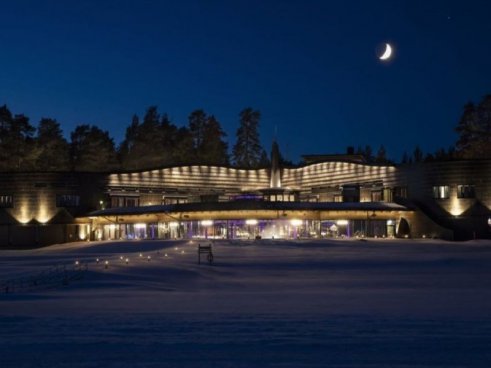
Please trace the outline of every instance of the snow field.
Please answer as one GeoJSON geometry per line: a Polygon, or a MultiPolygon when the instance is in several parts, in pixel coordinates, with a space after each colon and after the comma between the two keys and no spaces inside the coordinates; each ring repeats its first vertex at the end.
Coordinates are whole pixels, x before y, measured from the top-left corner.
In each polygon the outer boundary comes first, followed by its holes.
{"type": "Polygon", "coordinates": [[[32,293],[0,295],[0,367],[329,367],[489,367],[491,363],[491,242],[483,241],[452,243],[435,240],[380,240],[363,242],[354,240],[324,241],[218,241],[214,243],[215,264],[197,264],[197,241],[153,241],[69,243],[32,251],[8,251],[0,254],[0,279],[34,272],[54,264],[71,264],[77,260],[89,264],[85,277],[64,287],[32,293]],[[109,268],[104,267],[104,260],[109,260],[109,268]]]}

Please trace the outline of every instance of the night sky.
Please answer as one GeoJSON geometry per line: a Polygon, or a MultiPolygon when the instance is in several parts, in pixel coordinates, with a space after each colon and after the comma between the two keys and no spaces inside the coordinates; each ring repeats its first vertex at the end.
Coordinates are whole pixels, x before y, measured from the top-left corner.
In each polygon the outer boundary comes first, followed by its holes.
{"type": "Polygon", "coordinates": [[[148,106],[156,105],[178,125],[187,124],[187,117],[192,110],[201,108],[217,117],[228,134],[229,147],[234,144],[239,110],[251,105],[262,112],[261,139],[268,152],[277,126],[277,137],[284,157],[296,161],[302,153],[343,153],[347,147],[369,144],[376,150],[383,143],[391,159],[400,160],[404,150],[412,151],[418,143],[425,152],[452,145],[456,139],[454,129],[465,103],[471,100],[477,102],[491,90],[491,1],[485,1],[204,1],[6,1],[0,1],[0,104],[7,104],[14,113],[25,113],[36,126],[41,117],[54,117],[61,123],[66,135],[79,123],[95,124],[111,133],[117,144],[121,141],[133,114],[143,115],[148,106]],[[377,52],[386,41],[395,47],[395,57],[387,64],[377,59],[377,52]]]}

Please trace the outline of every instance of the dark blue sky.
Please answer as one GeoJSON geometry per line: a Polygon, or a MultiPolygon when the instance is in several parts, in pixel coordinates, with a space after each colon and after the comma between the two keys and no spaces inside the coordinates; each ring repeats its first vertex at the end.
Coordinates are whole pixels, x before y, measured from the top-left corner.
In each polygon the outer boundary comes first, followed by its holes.
{"type": "Polygon", "coordinates": [[[404,150],[412,151],[417,143],[425,152],[452,145],[457,138],[453,130],[467,100],[479,101],[483,95],[491,93],[491,1],[222,1],[0,1],[0,104],[6,103],[13,112],[27,114],[35,125],[41,117],[55,117],[62,125],[66,135],[79,123],[95,124],[109,131],[119,144],[133,114],[142,115],[148,106],[156,105],[178,125],[187,124],[187,116],[193,109],[202,108],[217,117],[228,134],[229,146],[234,144],[239,110],[250,105],[262,111],[261,132],[262,143],[269,149],[277,125],[281,150],[286,157],[296,161],[302,153],[342,153],[348,145],[371,145],[375,148],[384,143],[390,157],[399,160],[404,150]],[[376,57],[377,46],[390,41],[396,49],[395,57],[390,64],[382,64],[376,57]]]}

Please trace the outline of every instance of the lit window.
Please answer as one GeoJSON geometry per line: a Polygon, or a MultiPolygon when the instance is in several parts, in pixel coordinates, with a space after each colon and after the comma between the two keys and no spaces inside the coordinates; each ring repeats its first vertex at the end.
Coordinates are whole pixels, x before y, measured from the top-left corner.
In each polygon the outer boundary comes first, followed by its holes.
{"type": "Polygon", "coordinates": [[[458,185],[457,188],[457,197],[460,198],[475,198],[475,189],[474,185],[458,185]]]}
{"type": "Polygon", "coordinates": [[[383,191],[382,200],[386,202],[392,202],[393,200],[393,196],[392,189],[390,188],[384,188],[383,191]]]}
{"type": "Polygon", "coordinates": [[[433,189],[433,198],[438,199],[448,199],[449,197],[449,186],[434,186],[433,189]]]}
{"type": "Polygon", "coordinates": [[[335,202],[343,202],[343,196],[340,194],[336,194],[338,195],[334,195],[333,200],[335,202]]]}
{"type": "Polygon", "coordinates": [[[0,208],[12,208],[13,206],[13,196],[11,195],[0,195],[0,208]]]}

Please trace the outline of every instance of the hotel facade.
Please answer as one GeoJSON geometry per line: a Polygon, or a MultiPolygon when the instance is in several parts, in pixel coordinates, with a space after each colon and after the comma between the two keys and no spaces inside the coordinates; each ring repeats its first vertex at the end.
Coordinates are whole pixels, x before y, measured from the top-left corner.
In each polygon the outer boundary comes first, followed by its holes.
{"type": "Polygon", "coordinates": [[[0,173],[0,247],[35,247],[62,242],[92,240],[198,238],[254,239],[267,238],[398,237],[418,238],[431,237],[460,240],[491,237],[491,160],[460,160],[393,165],[367,164],[360,155],[304,156],[305,164],[295,168],[279,167],[277,147],[274,143],[270,168],[246,169],[218,166],[191,165],[160,168],[146,171],[103,173],[64,172],[32,173],[0,173]]]}

